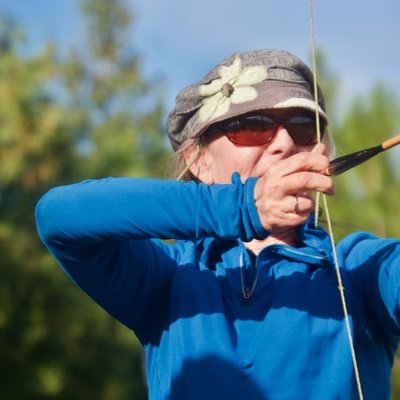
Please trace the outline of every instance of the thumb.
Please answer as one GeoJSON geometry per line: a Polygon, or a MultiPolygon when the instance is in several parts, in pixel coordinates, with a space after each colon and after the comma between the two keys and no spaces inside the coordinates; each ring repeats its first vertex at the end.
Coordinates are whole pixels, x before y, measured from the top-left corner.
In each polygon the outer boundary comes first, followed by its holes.
{"type": "Polygon", "coordinates": [[[311,152],[311,153],[320,154],[326,155],[327,153],[327,148],[325,144],[321,143],[317,143],[313,148],[311,152]]]}

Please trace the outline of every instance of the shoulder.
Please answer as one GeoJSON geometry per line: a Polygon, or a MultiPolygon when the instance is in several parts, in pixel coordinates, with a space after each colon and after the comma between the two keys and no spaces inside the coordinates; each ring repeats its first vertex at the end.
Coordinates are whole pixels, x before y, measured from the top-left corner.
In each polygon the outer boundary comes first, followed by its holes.
{"type": "Polygon", "coordinates": [[[341,260],[344,261],[344,266],[348,269],[352,269],[362,264],[364,265],[371,262],[382,261],[386,259],[389,254],[393,254],[394,249],[395,250],[400,253],[400,242],[398,239],[388,238],[381,238],[367,232],[357,232],[345,237],[338,243],[337,248],[338,255],[341,260]]]}

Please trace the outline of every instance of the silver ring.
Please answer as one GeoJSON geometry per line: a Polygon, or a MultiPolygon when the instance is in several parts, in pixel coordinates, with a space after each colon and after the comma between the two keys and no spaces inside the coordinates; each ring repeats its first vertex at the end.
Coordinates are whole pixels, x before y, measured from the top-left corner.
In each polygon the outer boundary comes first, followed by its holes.
{"type": "Polygon", "coordinates": [[[298,214],[299,208],[298,210],[299,202],[298,196],[297,194],[293,197],[295,197],[294,212],[296,214],[298,214]]]}

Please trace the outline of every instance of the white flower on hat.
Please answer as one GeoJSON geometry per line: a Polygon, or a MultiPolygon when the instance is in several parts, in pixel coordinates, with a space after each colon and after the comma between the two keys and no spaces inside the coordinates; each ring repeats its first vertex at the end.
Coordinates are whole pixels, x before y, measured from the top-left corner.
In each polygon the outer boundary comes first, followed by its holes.
{"type": "Polygon", "coordinates": [[[199,87],[199,93],[203,98],[203,104],[199,112],[199,121],[203,123],[221,116],[228,112],[231,104],[237,104],[242,103],[256,99],[258,95],[256,90],[252,85],[259,83],[267,78],[267,68],[262,65],[247,67],[242,70],[240,57],[236,57],[233,63],[229,66],[222,66],[218,69],[220,78],[215,79],[208,84],[204,84],[199,87]]]}

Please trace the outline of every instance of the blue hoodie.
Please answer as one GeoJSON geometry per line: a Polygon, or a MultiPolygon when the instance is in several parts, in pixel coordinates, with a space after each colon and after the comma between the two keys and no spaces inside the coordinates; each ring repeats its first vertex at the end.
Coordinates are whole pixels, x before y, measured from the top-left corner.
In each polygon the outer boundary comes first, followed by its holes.
{"type": "MultiPolygon", "coordinates": [[[[256,179],[250,178],[243,184],[235,173],[231,184],[211,185],[150,179],[114,178],[87,181],[50,190],[36,207],[38,231],[44,243],[71,279],[116,319],[134,331],[146,351],[149,398],[153,400],[205,399],[254,400],[325,400],[358,398],[349,344],[328,234],[321,228],[315,229],[311,220],[297,229],[298,245],[294,247],[279,244],[268,246],[253,260],[242,242],[268,237],[258,218],[253,195],[256,179]],[[247,303],[243,301],[243,289],[254,287],[253,293],[247,303]],[[161,239],[176,239],[172,243],[161,239]]],[[[392,239],[379,239],[368,233],[355,233],[336,245],[350,319],[350,323],[365,400],[390,399],[390,372],[399,337],[400,241],[392,239]]]]}

